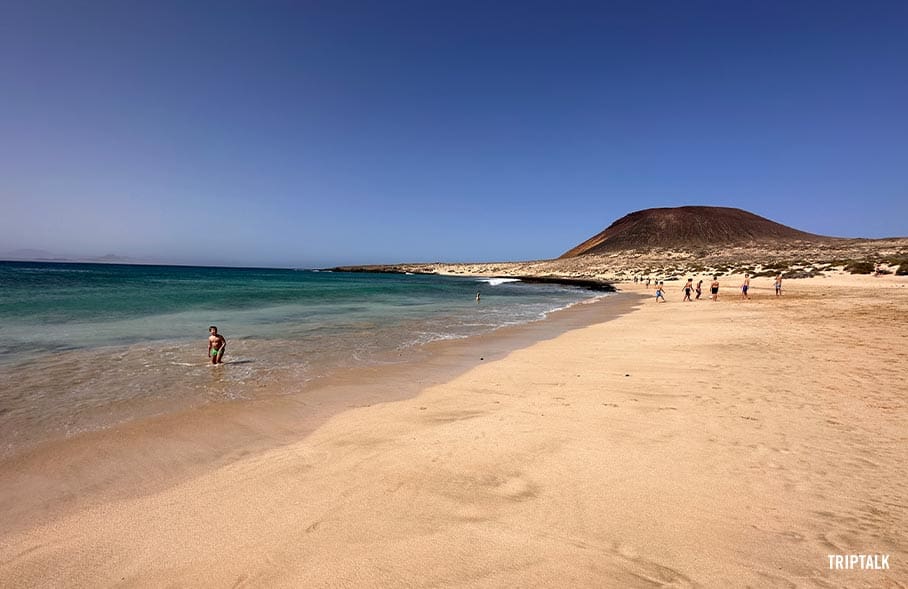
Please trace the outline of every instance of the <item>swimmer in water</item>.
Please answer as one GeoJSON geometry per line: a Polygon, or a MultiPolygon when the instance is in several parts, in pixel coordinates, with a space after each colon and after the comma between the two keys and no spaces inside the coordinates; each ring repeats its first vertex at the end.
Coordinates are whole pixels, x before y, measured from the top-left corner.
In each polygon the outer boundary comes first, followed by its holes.
{"type": "Polygon", "coordinates": [[[208,339],[208,355],[211,360],[211,364],[218,364],[222,363],[223,356],[226,349],[226,338],[220,334],[219,334],[216,326],[210,326],[209,331],[210,335],[208,339]]]}

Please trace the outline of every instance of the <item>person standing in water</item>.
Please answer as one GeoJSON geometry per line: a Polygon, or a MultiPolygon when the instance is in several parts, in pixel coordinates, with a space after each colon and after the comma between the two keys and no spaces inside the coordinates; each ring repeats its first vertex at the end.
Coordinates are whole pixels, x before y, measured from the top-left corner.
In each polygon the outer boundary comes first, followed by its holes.
{"type": "Polygon", "coordinates": [[[774,283],[776,296],[781,296],[782,286],[782,275],[780,272],[775,279],[774,283]]]}
{"type": "Polygon", "coordinates": [[[718,277],[714,275],[713,280],[710,287],[711,293],[710,298],[714,301],[718,301],[719,284],[718,277]]]}
{"type": "Polygon", "coordinates": [[[479,303],[481,299],[481,295],[480,292],[477,292],[476,297],[476,302],[479,303]]]}
{"type": "Polygon", "coordinates": [[[211,360],[211,364],[218,364],[222,363],[224,353],[226,349],[226,339],[223,335],[219,334],[216,326],[210,326],[209,331],[210,335],[208,339],[208,355],[211,360]]]}

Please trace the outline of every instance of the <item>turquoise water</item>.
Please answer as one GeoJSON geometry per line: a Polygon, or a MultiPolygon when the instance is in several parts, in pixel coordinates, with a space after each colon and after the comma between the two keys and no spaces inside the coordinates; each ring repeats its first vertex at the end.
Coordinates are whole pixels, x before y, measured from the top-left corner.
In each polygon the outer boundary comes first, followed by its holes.
{"type": "Polygon", "coordinates": [[[302,390],[310,380],[350,366],[394,361],[400,352],[435,340],[467,337],[501,327],[540,319],[550,312],[601,295],[577,288],[487,279],[422,275],[370,274],[283,270],[87,264],[0,262],[0,426],[7,451],[49,435],[69,435],[141,416],[204,403],[253,398],[269,384],[280,383],[291,392],[302,390]],[[225,367],[210,367],[207,361],[207,327],[214,323],[228,339],[225,367]]]}

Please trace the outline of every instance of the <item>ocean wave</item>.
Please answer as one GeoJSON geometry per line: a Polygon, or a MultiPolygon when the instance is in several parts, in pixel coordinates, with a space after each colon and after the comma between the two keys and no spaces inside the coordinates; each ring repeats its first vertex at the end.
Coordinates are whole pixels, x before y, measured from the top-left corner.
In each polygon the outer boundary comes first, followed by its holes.
{"type": "Polygon", "coordinates": [[[398,351],[422,346],[433,342],[466,339],[473,335],[478,335],[478,333],[457,333],[449,331],[443,332],[432,332],[423,331],[414,333],[412,337],[400,342],[397,346],[398,351]]]}
{"type": "Polygon", "coordinates": [[[510,278],[496,277],[494,278],[483,278],[476,280],[479,282],[483,282],[488,284],[494,286],[500,285],[505,283],[518,282],[521,280],[517,278],[510,278]]]}

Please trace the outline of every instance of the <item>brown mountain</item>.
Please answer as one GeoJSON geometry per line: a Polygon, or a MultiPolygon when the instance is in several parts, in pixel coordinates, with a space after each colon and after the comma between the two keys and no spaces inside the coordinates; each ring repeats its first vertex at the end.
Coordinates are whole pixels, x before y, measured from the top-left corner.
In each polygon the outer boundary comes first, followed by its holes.
{"type": "Polygon", "coordinates": [[[689,249],[695,247],[723,245],[741,245],[761,243],[800,242],[822,243],[834,239],[800,231],[737,208],[702,206],[685,206],[673,208],[654,208],[633,212],[617,220],[606,229],[563,254],[560,258],[569,258],[592,253],[605,253],[624,250],[661,248],[666,249],[689,249]]]}

